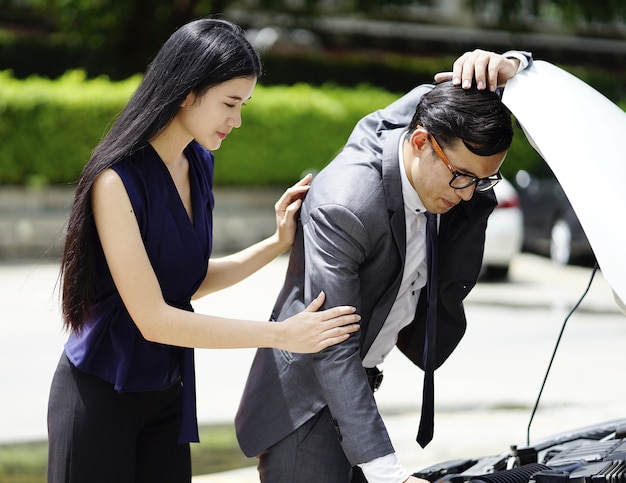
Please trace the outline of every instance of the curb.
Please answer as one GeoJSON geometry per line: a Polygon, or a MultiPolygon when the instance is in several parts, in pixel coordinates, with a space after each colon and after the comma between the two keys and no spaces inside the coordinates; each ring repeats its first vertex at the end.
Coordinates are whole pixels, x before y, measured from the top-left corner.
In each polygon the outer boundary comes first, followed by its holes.
{"type": "MultiPolygon", "coordinates": [[[[0,192],[0,261],[38,259],[59,259],[61,255],[66,224],[75,188],[69,187],[48,187],[43,189],[10,187],[1,187],[0,192]]],[[[233,252],[246,247],[271,235],[275,230],[274,204],[285,190],[281,188],[241,187],[222,187],[214,189],[216,203],[213,214],[214,222],[214,232],[213,249],[216,254],[233,252]]]]}

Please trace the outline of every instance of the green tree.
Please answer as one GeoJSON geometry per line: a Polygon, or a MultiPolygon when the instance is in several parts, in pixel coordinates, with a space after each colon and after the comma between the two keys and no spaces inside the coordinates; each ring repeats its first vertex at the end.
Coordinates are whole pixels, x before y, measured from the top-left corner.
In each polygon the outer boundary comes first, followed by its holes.
{"type": "Polygon", "coordinates": [[[623,0],[605,0],[601,1],[593,0],[553,0],[553,3],[562,11],[564,18],[571,21],[575,21],[581,18],[588,21],[597,22],[611,22],[615,21],[626,20],[626,2],[623,0]]]}
{"type": "Polygon", "coordinates": [[[404,6],[424,4],[430,4],[433,0],[388,0],[384,1],[376,0],[349,0],[329,2],[326,0],[302,0],[298,1],[282,0],[257,0],[255,3],[258,8],[273,10],[278,10],[309,13],[321,13],[331,11],[335,13],[349,12],[354,13],[380,13],[390,6],[404,6]]]}
{"type": "Polygon", "coordinates": [[[522,14],[527,13],[540,17],[549,16],[556,17],[573,26],[580,21],[607,23],[626,20],[626,2],[622,0],[530,0],[468,0],[468,4],[471,10],[478,12],[490,7],[496,9],[499,13],[499,20],[505,25],[514,25],[524,22],[522,14]]]}
{"type": "Polygon", "coordinates": [[[25,0],[18,2],[7,0],[1,0],[0,8],[9,4],[18,4],[23,9],[28,9],[49,21],[54,37],[67,46],[84,51],[96,63],[114,59],[115,64],[121,75],[142,71],[147,63],[174,29],[194,18],[221,12],[225,6],[226,0],[211,1],[207,0],[25,0]]]}

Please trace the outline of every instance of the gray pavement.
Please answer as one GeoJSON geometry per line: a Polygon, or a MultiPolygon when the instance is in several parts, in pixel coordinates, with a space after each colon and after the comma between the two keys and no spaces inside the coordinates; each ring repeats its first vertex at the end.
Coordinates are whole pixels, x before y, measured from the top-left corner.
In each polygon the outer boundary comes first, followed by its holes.
{"type": "MultiPolygon", "coordinates": [[[[424,451],[415,442],[421,395],[421,375],[399,352],[392,353],[382,366],[386,378],[376,397],[401,461],[411,471],[449,459],[500,453],[511,444],[524,444],[530,415],[566,313],[586,289],[591,270],[583,267],[556,267],[543,258],[522,254],[514,261],[508,283],[480,283],[469,296],[466,306],[469,322],[468,333],[447,363],[436,373],[436,437],[424,451]]],[[[0,266],[0,358],[3,392],[0,402],[0,443],[46,439],[46,408],[49,384],[66,336],[62,332],[55,287],[58,264],[44,260],[37,262],[6,263],[0,266]]],[[[599,272],[584,302],[569,321],[531,428],[531,440],[580,426],[626,416],[622,383],[616,383],[626,362],[623,342],[626,338],[626,319],[617,309],[608,286],[599,272]]],[[[254,350],[201,350],[197,351],[198,409],[200,423],[232,423],[254,350]]],[[[198,312],[266,320],[279,288],[287,261],[282,256],[243,283],[195,303],[198,312]]],[[[259,481],[252,466],[246,469],[194,478],[194,483],[241,482],[259,481]]]]}

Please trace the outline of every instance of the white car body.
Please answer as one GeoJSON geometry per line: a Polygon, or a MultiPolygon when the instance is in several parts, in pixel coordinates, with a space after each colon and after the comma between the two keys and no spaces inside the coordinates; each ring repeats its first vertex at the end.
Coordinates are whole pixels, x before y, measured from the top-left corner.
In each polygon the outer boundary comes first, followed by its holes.
{"type": "Polygon", "coordinates": [[[507,277],[511,261],[521,251],[523,240],[523,216],[517,192],[513,186],[506,179],[502,179],[494,188],[498,203],[488,220],[483,261],[483,276],[494,279],[503,279],[507,277]]]}

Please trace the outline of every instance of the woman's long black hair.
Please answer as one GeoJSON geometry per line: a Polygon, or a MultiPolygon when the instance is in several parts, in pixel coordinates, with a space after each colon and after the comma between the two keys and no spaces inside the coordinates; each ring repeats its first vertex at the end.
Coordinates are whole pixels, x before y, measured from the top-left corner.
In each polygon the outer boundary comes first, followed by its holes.
{"type": "Polygon", "coordinates": [[[242,77],[260,77],[262,73],[261,63],[257,53],[246,39],[242,30],[234,24],[221,19],[199,19],[185,25],[172,34],[149,66],[143,79],[136,91],[109,131],[94,150],[79,179],[70,213],[61,266],[61,304],[65,328],[75,331],[80,330],[94,300],[95,250],[96,244],[90,197],[91,189],[96,178],[105,170],[144,146],[167,126],[179,110],[181,104],[191,91],[200,97],[210,88],[231,79],[242,77]]]}

